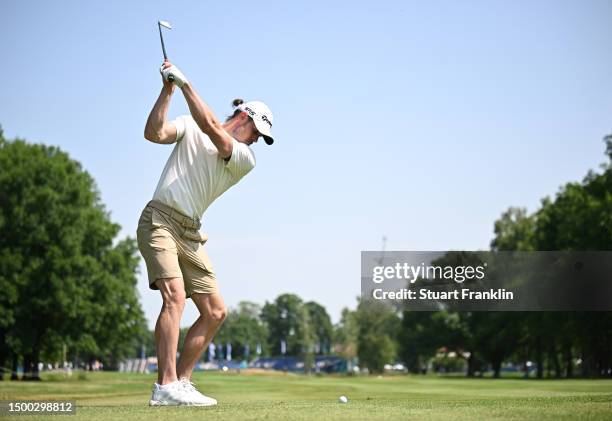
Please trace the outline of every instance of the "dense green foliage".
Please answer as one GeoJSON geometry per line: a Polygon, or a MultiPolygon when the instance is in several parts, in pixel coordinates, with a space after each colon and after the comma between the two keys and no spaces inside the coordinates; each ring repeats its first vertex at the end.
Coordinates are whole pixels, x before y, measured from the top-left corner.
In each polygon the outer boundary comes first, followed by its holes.
{"type": "Polygon", "coordinates": [[[392,362],[396,353],[396,342],[393,340],[399,331],[400,320],[394,311],[381,302],[373,301],[360,301],[355,314],[357,326],[357,354],[361,365],[368,368],[370,372],[377,373],[383,372],[385,364],[392,362]]]}
{"type": "Polygon", "coordinates": [[[101,203],[92,178],[70,157],[55,147],[29,144],[21,140],[7,141],[0,134],[0,288],[3,292],[0,296],[0,366],[23,364],[26,378],[36,378],[38,361],[56,362],[79,359],[86,362],[98,359],[111,366],[131,352],[135,340],[145,333],[145,322],[136,291],[137,250],[134,240],[128,238],[113,244],[120,227],[111,222],[101,203]]]}
{"type": "Polygon", "coordinates": [[[313,342],[312,333],[309,326],[308,314],[301,299],[297,295],[291,294],[282,294],[272,303],[266,302],[262,310],[261,317],[269,332],[269,338],[268,343],[273,355],[281,355],[281,341],[286,342],[286,351],[288,355],[299,355],[306,349],[313,347],[313,342]]]}

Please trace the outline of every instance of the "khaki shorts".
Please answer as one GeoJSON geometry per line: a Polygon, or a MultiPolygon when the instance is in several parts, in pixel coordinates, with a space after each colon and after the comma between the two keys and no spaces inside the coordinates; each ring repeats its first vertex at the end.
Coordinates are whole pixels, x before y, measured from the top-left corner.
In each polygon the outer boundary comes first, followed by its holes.
{"type": "Polygon", "coordinates": [[[185,286],[186,296],[190,297],[193,293],[218,293],[217,281],[209,258],[203,246],[207,239],[199,233],[199,222],[192,219],[160,202],[151,201],[142,212],[138,225],[137,232],[138,247],[146,263],[150,289],[159,289],[155,284],[156,280],[162,278],[182,278],[185,286]]]}

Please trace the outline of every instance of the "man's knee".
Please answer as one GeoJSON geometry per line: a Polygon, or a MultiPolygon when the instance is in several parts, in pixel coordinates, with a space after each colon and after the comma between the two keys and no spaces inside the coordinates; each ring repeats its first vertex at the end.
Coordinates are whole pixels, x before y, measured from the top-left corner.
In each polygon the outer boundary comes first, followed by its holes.
{"type": "Polygon", "coordinates": [[[163,301],[163,308],[170,311],[181,311],[184,309],[186,298],[183,282],[181,278],[167,278],[163,279],[159,279],[155,282],[161,293],[163,301]]]}
{"type": "Polygon", "coordinates": [[[210,314],[208,316],[214,323],[219,324],[223,323],[227,316],[227,307],[224,306],[220,307],[214,308],[210,310],[210,314]]]}
{"type": "Polygon", "coordinates": [[[181,298],[177,296],[175,296],[168,300],[164,300],[162,307],[162,309],[167,311],[180,313],[184,310],[185,304],[185,297],[181,298]]]}
{"type": "Polygon", "coordinates": [[[218,294],[212,294],[194,293],[191,297],[200,312],[203,319],[209,322],[219,325],[225,320],[228,312],[222,297],[218,294]]]}

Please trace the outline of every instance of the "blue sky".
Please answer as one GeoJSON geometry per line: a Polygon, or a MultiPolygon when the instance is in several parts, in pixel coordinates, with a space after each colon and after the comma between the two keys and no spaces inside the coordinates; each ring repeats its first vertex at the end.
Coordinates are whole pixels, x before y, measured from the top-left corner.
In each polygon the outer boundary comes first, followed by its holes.
{"type": "MultiPolygon", "coordinates": [[[[254,146],[256,169],[212,205],[203,218],[209,249],[227,305],[234,306],[242,299],[262,303],[288,291],[323,304],[336,322],[343,306],[354,307],[360,286],[360,251],[380,249],[382,235],[388,236],[388,250],[486,249],[493,236],[493,222],[508,206],[523,206],[534,212],[543,196],[553,195],[564,182],[578,180],[604,160],[602,137],[612,132],[612,3],[608,1],[456,1],[160,2],[1,1],[1,5],[0,49],[4,71],[0,119],[5,135],[60,146],[93,175],[114,221],[123,226],[121,236],[134,236],[139,213],[152,195],[172,146],[155,145],[142,139],[143,125],[161,87],[158,69],[162,59],[156,20],[169,20],[175,29],[165,34],[168,53],[220,118],[230,114],[232,98],[265,100],[274,112],[276,142],[271,148],[261,142],[254,146]]],[[[157,292],[148,291],[143,265],[138,289],[151,326],[161,302],[157,292]]],[[[170,109],[170,118],[189,112],[179,91],[170,109]]],[[[195,306],[188,304],[182,325],[189,325],[196,317],[195,306]]]]}

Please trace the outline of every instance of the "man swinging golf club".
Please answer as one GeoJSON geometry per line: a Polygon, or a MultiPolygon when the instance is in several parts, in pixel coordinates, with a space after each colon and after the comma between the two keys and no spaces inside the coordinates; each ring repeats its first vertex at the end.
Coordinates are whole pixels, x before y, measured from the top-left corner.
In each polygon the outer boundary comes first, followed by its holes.
{"type": "Polygon", "coordinates": [[[261,135],[267,144],[273,144],[271,132],[273,117],[269,108],[262,102],[234,100],[235,111],[224,123],[220,122],[177,67],[165,60],[161,69],[163,88],[147,120],[143,137],[152,142],[162,144],[176,143],[162,173],[153,197],[142,212],[138,225],[137,236],[139,249],[146,263],[150,287],[161,292],[163,303],[155,328],[156,347],[158,359],[158,379],[153,389],[150,405],[192,405],[205,406],[216,405],[217,401],[198,392],[190,379],[194,366],[211,341],[226,316],[227,310],[220,294],[212,265],[203,246],[207,238],[200,234],[200,218],[212,202],[254,168],[256,160],[250,147],[261,135]],[[201,314],[187,333],[178,364],[176,358],[180,321],[186,298],[191,298],[201,314]],[[167,112],[175,87],[181,88],[191,113],[167,122],[167,112]]]}

